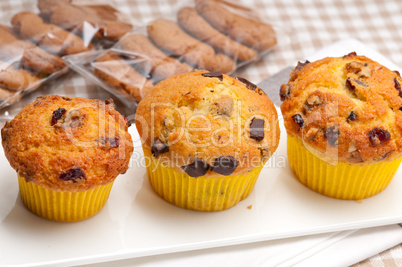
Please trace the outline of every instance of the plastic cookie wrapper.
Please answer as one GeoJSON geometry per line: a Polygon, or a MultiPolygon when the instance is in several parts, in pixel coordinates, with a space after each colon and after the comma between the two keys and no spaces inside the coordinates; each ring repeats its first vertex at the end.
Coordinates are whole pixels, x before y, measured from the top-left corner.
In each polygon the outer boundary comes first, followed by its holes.
{"type": "Polygon", "coordinates": [[[196,0],[191,2],[181,3],[174,8],[175,12],[152,20],[142,27],[138,27],[124,36],[110,49],[98,54],[94,54],[90,52],[82,53],[76,56],[65,56],[65,60],[70,67],[83,75],[96,81],[98,85],[120,97],[125,97],[129,94],[128,100],[138,102],[151,90],[153,85],[175,74],[188,72],[194,69],[205,69],[210,71],[231,74],[239,68],[256,61],[274,50],[277,45],[287,43],[290,36],[285,28],[270,21],[261,19],[262,16],[250,9],[239,5],[234,1],[208,0],[196,0]],[[220,21],[214,19],[217,11],[234,27],[227,27],[220,21]]]}
{"type": "Polygon", "coordinates": [[[18,101],[26,94],[35,90],[48,80],[56,78],[67,72],[68,68],[62,58],[63,56],[86,52],[92,50],[111,46],[122,36],[133,29],[132,24],[116,9],[110,5],[98,2],[82,3],[78,4],[68,0],[40,0],[33,2],[26,1],[0,19],[0,109],[18,101]]]}

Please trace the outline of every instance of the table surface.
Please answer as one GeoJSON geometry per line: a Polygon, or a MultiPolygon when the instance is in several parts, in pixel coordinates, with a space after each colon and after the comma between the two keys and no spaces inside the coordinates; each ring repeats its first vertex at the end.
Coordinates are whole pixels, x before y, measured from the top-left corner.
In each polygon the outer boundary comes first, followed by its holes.
{"type": "MultiPolygon", "coordinates": [[[[269,54],[257,62],[236,71],[233,75],[245,77],[256,84],[287,66],[296,64],[298,60],[303,60],[306,55],[312,54],[317,50],[344,38],[355,38],[381,53],[397,65],[402,67],[402,0],[396,0],[381,1],[375,0],[306,0],[302,1],[294,0],[236,0],[240,3],[258,12],[266,21],[278,25],[281,30],[279,34],[283,37],[281,43],[269,54]]],[[[130,16],[135,24],[142,25],[156,17],[165,16],[172,16],[177,10],[179,4],[183,6],[183,1],[175,0],[115,0],[114,3],[116,8],[130,16]]],[[[358,266],[402,266],[402,244],[383,252],[355,265],[358,266]]],[[[25,0],[0,0],[0,15],[3,23],[7,23],[12,13],[29,9],[35,5],[36,0],[29,1],[25,0]]],[[[80,83],[82,78],[74,76],[77,81],[70,84],[80,83]]],[[[96,2],[110,3],[111,1],[97,1],[96,2]]],[[[96,1],[85,1],[92,3],[96,1]]],[[[83,2],[83,0],[73,2],[83,2]]]]}

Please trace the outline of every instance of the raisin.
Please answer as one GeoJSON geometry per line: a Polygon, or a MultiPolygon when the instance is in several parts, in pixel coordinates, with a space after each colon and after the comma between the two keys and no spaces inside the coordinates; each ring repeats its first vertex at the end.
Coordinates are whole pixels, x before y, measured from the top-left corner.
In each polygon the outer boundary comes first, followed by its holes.
{"type": "Polygon", "coordinates": [[[337,126],[331,126],[325,131],[324,136],[328,141],[330,145],[335,146],[338,144],[338,139],[340,132],[337,126]]]}
{"type": "Polygon", "coordinates": [[[59,119],[61,119],[66,112],[67,111],[63,108],[59,108],[53,112],[51,122],[51,126],[55,125],[59,119]]]}
{"type": "Polygon", "coordinates": [[[402,91],[401,86],[397,79],[395,77],[394,79],[394,83],[395,87],[399,93],[399,96],[402,97],[402,91]]]}
{"type": "Polygon", "coordinates": [[[264,127],[265,121],[262,119],[253,118],[253,119],[250,124],[250,138],[260,142],[261,141],[264,139],[264,127]]]}
{"type": "Polygon", "coordinates": [[[367,134],[370,142],[373,146],[389,141],[391,138],[391,136],[389,132],[383,129],[375,127],[373,130],[372,130],[367,134]]]}
{"type": "Polygon", "coordinates": [[[159,139],[155,140],[152,146],[151,151],[154,156],[157,157],[162,153],[168,152],[169,151],[169,147],[158,138],[159,139]]]}
{"type": "Polygon", "coordinates": [[[59,179],[66,181],[72,181],[73,183],[77,183],[77,180],[82,179],[86,180],[86,176],[84,172],[79,168],[73,168],[69,170],[60,174],[59,177],[59,179]]]}
{"type": "Polygon", "coordinates": [[[218,78],[221,82],[223,79],[223,75],[219,72],[211,72],[207,73],[203,73],[202,75],[203,77],[214,78],[218,78]]]}
{"type": "Polygon", "coordinates": [[[228,175],[232,174],[237,167],[238,166],[238,162],[235,157],[229,156],[221,156],[217,158],[216,158],[212,167],[212,171],[213,171],[222,175],[228,175]]]}
{"type": "Polygon", "coordinates": [[[298,125],[299,129],[303,127],[304,125],[304,121],[301,115],[300,114],[296,114],[292,116],[293,121],[298,125]]]}
{"type": "Polygon", "coordinates": [[[350,121],[355,121],[357,118],[357,116],[354,111],[351,111],[347,118],[348,123],[350,121]]]}
{"type": "Polygon", "coordinates": [[[283,101],[287,98],[289,98],[290,92],[290,85],[288,84],[285,84],[281,85],[280,89],[280,93],[279,93],[281,101],[283,101]]]}
{"type": "Polygon", "coordinates": [[[71,101],[72,99],[68,97],[61,97],[66,101],[71,101]]]}
{"type": "Polygon", "coordinates": [[[209,165],[202,160],[197,158],[196,158],[194,162],[188,165],[183,166],[182,168],[189,176],[194,177],[204,176],[207,171],[208,171],[209,167],[209,165]]]}
{"type": "Polygon", "coordinates": [[[396,73],[396,74],[400,79],[401,77],[401,75],[399,71],[395,70],[394,73],[396,73]]]}

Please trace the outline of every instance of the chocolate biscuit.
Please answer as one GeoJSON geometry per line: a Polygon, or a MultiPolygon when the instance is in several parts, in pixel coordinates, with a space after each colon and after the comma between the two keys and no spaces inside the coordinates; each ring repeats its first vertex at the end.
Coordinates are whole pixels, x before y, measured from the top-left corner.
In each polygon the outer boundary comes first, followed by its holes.
{"type": "Polygon", "coordinates": [[[223,53],[228,55],[233,58],[243,61],[251,60],[257,56],[257,51],[239,43],[233,40],[229,37],[223,34],[214,28],[206,21],[197,12],[194,8],[190,7],[185,7],[178,11],[178,22],[182,28],[183,28],[189,33],[196,38],[213,46],[217,50],[223,53]]]}
{"type": "Polygon", "coordinates": [[[138,33],[136,34],[131,34],[127,35],[119,41],[122,50],[133,53],[142,55],[147,59],[146,62],[137,64],[146,72],[150,72],[153,79],[157,81],[165,79],[172,75],[177,74],[188,72],[193,69],[186,63],[182,63],[176,59],[166,55],[159,49],[143,34],[138,33]]]}
{"type": "Polygon", "coordinates": [[[229,36],[236,41],[258,50],[266,50],[274,46],[276,43],[275,31],[270,25],[244,17],[233,13],[214,0],[195,0],[196,5],[196,9],[200,15],[206,19],[211,25],[219,31],[229,36]]]}
{"type": "Polygon", "coordinates": [[[21,12],[13,16],[11,22],[16,33],[17,32],[22,39],[30,39],[40,47],[50,53],[62,56],[65,55],[78,53],[86,51],[90,48],[90,43],[87,47],[81,38],[76,35],[65,30],[53,24],[44,23],[41,17],[31,12],[21,12]]]}
{"type": "Polygon", "coordinates": [[[217,54],[211,46],[196,39],[184,32],[175,22],[161,18],[160,18],[153,21],[147,26],[148,34],[155,44],[160,47],[171,56],[182,59],[191,65],[196,66],[201,69],[205,69],[211,71],[216,71],[224,73],[229,73],[235,68],[235,64],[233,60],[225,55],[220,53],[217,54]]]}

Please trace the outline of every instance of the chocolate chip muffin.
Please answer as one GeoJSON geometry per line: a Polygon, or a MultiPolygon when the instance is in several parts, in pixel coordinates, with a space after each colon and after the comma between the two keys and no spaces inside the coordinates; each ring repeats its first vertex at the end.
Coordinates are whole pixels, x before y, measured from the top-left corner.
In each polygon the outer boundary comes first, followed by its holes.
{"type": "Polygon", "coordinates": [[[289,161],[299,180],[314,191],[331,197],[343,199],[363,199],[374,195],[380,192],[388,185],[395,173],[401,161],[402,149],[402,92],[401,88],[402,80],[398,72],[390,70],[376,62],[355,53],[351,53],[342,57],[336,58],[325,58],[312,63],[308,62],[298,64],[292,73],[288,83],[281,86],[280,95],[283,102],[281,106],[288,135],[288,147],[289,161]]]}
{"type": "Polygon", "coordinates": [[[3,146],[6,157],[18,174],[21,197],[27,208],[36,214],[47,219],[59,221],[74,221],[87,218],[97,213],[105,204],[115,178],[120,174],[126,172],[133,149],[131,137],[127,131],[128,126],[125,120],[113,107],[113,101],[90,100],[81,98],[71,98],[52,95],[37,98],[35,102],[27,106],[10,122],[6,123],[1,132],[3,146]]]}
{"type": "Polygon", "coordinates": [[[273,104],[260,88],[243,78],[234,78],[215,72],[195,71],[189,73],[173,76],[159,83],[149,95],[139,103],[136,115],[136,125],[143,142],[144,155],[148,160],[147,171],[150,182],[156,192],[167,201],[182,208],[205,211],[215,211],[230,208],[249,195],[252,190],[262,168],[278,146],[280,133],[276,110],[273,104]]]}

